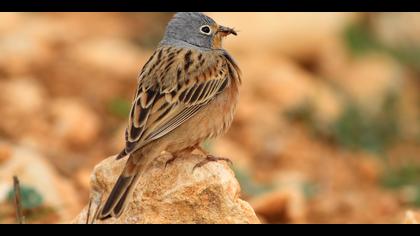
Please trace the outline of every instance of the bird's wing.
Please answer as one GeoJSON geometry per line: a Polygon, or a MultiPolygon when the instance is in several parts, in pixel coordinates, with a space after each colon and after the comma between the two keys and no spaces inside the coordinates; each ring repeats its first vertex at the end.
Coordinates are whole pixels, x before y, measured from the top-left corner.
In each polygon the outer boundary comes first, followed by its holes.
{"type": "Polygon", "coordinates": [[[156,52],[146,64],[141,72],[137,91],[132,106],[129,118],[129,122],[126,132],[126,146],[125,150],[126,154],[131,153],[152,141],[162,137],[172,131],[193,116],[209,102],[226,88],[230,84],[230,79],[234,76],[238,76],[237,66],[231,63],[229,58],[223,53],[211,56],[205,55],[199,52],[188,49],[160,48],[156,52]]]}

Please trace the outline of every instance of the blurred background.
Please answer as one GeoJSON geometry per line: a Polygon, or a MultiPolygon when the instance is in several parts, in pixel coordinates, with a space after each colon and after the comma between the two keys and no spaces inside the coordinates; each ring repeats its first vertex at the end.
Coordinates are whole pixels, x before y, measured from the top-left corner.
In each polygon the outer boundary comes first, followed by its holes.
{"type": "MultiPolygon", "coordinates": [[[[240,102],[232,127],[225,136],[205,143],[205,148],[216,155],[228,157],[234,161],[234,170],[242,188],[242,197],[252,205],[263,223],[401,223],[406,211],[420,209],[420,13],[207,13],[220,24],[239,30],[239,36],[226,38],[224,45],[241,67],[243,74],[240,102]]],[[[171,13],[0,13],[0,223],[15,223],[12,175],[18,175],[21,183],[24,212],[28,223],[56,223],[70,221],[89,200],[89,177],[95,164],[119,151],[124,145],[124,132],[138,73],[160,40],[171,13]]]]}

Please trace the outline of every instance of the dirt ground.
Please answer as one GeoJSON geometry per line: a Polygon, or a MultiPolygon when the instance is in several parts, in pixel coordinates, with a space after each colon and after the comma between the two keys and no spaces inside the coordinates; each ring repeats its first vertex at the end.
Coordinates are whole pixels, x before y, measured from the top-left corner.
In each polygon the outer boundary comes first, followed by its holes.
{"type": "MultiPolygon", "coordinates": [[[[263,223],[402,223],[407,210],[419,211],[420,205],[420,13],[208,13],[220,24],[233,27],[239,31],[239,36],[227,38],[224,46],[233,56],[242,70],[243,78],[239,106],[232,127],[224,137],[204,143],[204,147],[216,155],[228,157],[235,163],[233,167],[242,189],[242,197],[251,204],[263,223]]],[[[124,131],[138,73],[157,45],[172,14],[168,13],[0,13],[0,223],[12,223],[16,222],[13,201],[12,175],[18,175],[22,185],[23,205],[27,223],[59,223],[71,220],[89,200],[89,176],[95,164],[124,148],[124,131]]]]}

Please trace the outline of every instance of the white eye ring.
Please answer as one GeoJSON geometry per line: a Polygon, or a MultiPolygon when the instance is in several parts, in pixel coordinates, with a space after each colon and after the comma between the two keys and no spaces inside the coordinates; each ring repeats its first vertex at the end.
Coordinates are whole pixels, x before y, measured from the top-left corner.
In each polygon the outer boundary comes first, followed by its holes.
{"type": "Polygon", "coordinates": [[[212,32],[212,31],[209,25],[204,25],[200,27],[200,32],[206,35],[210,35],[212,32]],[[205,31],[209,30],[208,31],[208,32],[205,31]]]}

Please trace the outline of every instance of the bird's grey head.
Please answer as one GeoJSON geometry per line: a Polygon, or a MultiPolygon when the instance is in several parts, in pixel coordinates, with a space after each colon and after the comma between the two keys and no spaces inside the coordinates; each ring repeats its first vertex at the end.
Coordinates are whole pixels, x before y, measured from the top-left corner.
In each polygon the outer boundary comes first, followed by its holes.
{"type": "Polygon", "coordinates": [[[222,38],[230,34],[238,34],[231,28],[226,27],[218,25],[213,19],[201,13],[195,12],[180,12],[175,15],[168,24],[163,41],[161,42],[170,44],[179,41],[194,45],[198,47],[211,49],[212,48],[217,48],[221,47],[222,38]]]}

